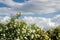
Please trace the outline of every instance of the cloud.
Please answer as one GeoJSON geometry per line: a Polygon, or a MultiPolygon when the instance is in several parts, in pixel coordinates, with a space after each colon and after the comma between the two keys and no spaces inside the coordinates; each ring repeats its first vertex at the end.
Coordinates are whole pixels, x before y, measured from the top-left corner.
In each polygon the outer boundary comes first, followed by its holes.
{"type": "Polygon", "coordinates": [[[58,25],[60,25],[60,15],[57,15],[53,17],[52,20],[54,22],[58,25]]]}
{"type": "Polygon", "coordinates": [[[24,3],[26,4],[22,6],[20,10],[25,12],[29,12],[38,13],[46,13],[44,14],[49,13],[51,13],[56,11],[56,9],[54,7],[53,9],[51,5],[50,7],[51,3],[46,2],[42,2],[38,0],[37,1],[35,0],[30,0],[30,2],[24,3]],[[48,5],[48,6],[47,7],[47,5],[48,5]]]}
{"type": "Polygon", "coordinates": [[[6,24],[9,23],[11,18],[7,16],[6,16],[2,19],[0,19],[0,23],[6,24]]]}
{"type": "MultiPolygon", "coordinates": [[[[57,27],[59,24],[60,26],[60,15],[56,15],[55,17],[51,18],[39,17],[26,16],[21,20],[23,20],[28,24],[35,24],[41,28],[45,30],[46,30],[57,27]]],[[[7,24],[11,18],[7,16],[5,17],[0,21],[3,23],[7,24]]]]}
{"type": "Polygon", "coordinates": [[[0,8],[0,17],[9,16],[11,16],[17,13],[18,12],[10,8],[2,7],[4,8],[0,8]]]}
{"type": "Polygon", "coordinates": [[[15,10],[11,8],[3,7],[1,8],[0,9],[0,17],[2,18],[6,16],[10,16],[10,17],[16,14],[18,11],[15,10]]]}
{"type": "Polygon", "coordinates": [[[42,14],[41,13],[47,14],[48,13],[52,13],[57,11],[60,10],[60,6],[58,5],[60,5],[60,1],[58,0],[31,0],[27,2],[19,9],[24,12],[29,12],[38,13],[42,14]]]}
{"type": "Polygon", "coordinates": [[[16,11],[27,12],[37,13],[41,14],[44,13],[42,14],[52,13],[60,10],[60,0],[30,0],[26,2],[21,3],[15,2],[12,0],[0,0],[0,2],[6,4],[10,6],[10,8],[16,11]]]}
{"type": "Polygon", "coordinates": [[[55,24],[56,26],[55,22],[52,22],[50,18],[46,18],[38,17],[33,17],[29,16],[29,17],[26,16],[22,19],[25,21],[30,24],[35,24],[39,26],[41,26],[41,28],[44,28],[42,29],[47,30],[51,28],[54,28],[55,24]]]}
{"type": "Polygon", "coordinates": [[[12,9],[10,8],[2,7],[4,8],[0,8],[0,13],[9,13],[10,10],[10,13],[12,9]]]}
{"type": "Polygon", "coordinates": [[[23,18],[23,20],[30,24],[35,24],[39,26],[42,26],[40,27],[46,30],[50,29],[51,28],[58,27],[56,26],[60,25],[60,15],[57,15],[52,18],[39,17],[26,16],[23,18]]]}

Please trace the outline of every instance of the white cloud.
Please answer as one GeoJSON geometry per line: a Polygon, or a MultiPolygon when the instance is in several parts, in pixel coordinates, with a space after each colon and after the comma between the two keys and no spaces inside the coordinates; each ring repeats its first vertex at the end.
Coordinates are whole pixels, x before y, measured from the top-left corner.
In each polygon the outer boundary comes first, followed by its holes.
{"type": "Polygon", "coordinates": [[[33,24],[35,24],[41,26],[41,28],[45,29],[46,30],[50,29],[51,28],[58,27],[56,26],[60,25],[60,15],[57,15],[52,18],[50,18],[38,17],[26,16],[22,19],[28,23],[33,24]]]}
{"type": "Polygon", "coordinates": [[[0,23],[6,24],[9,23],[11,18],[7,16],[2,19],[0,19],[1,22],[0,23]]]}
{"type": "Polygon", "coordinates": [[[56,16],[52,18],[52,21],[56,23],[58,25],[60,25],[60,15],[56,15],[56,16]]]}
{"type": "MultiPolygon", "coordinates": [[[[51,28],[55,28],[56,27],[59,25],[60,25],[60,15],[56,15],[55,17],[51,18],[38,17],[26,16],[21,20],[23,20],[29,24],[35,24],[41,27],[42,29],[47,30],[51,28]]],[[[7,24],[10,20],[11,18],[7,16],[5,17],[1,20],[2,23],[7,24]]]]}
{"type": "MultiPolygon", "coordinates": [[[[9,16],[11,14],[15,14],[19,11],[17,11],[11,8],[3,7],[1,8],[0,9],[0,15],[8,15],[9,16]]],[[[22,12],[22,14],[23,14],[23,13],[22,12]]]]}
{"type": "Polygon", "coordinates": [[[12,9],[15,10],[23,12],[28,12],[37,13],[41,13],[39,14],[44,13],[46,14],[47,13],[52,13],[60,10],[60,0],[30,0],[26,2],[22,3],[15,2],[12,0],[0,0],[0,2],[4,3],[10,6],[12,11],[12,9]]]}
{"type": "Polygon", "coordinates": [[[38,1],[45,2],[49,0],[47,0],[40,0],[38,1]]]}
{"type": "Polygon", "coordinates": [[[4,8],[0,8],[0,13],[8,13],[12,11],[12,9],[10,8],[2,7],[4,8]]]}
{"type": "Polygon", "coordinates": [[[52,13],[57,11],[60,10],[60,5],[59,7],[60,3],[60,0],[29,0],[31,1],[24,3],[26,4],[22,6],[20,10],[23,11],[27,12],[40,13],[46,13],[44,14],[48,13],[52,13]]]}
{"type": "Polygon", "coordinates": [[[22,19],[28,23],[33,24],[37,24],[35,25],[42,26],[40,27],[46,30],[51,29],[49,28],[54,28],[55,24],[55,22],[52,22],[50,18],[46,18],[36,17],[25,17],[22,19]]]}

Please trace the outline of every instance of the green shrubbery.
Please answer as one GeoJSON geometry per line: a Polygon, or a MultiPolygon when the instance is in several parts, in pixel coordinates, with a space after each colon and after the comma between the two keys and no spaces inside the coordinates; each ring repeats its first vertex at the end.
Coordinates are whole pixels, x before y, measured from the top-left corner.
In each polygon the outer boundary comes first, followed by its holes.
{"type": "Polygon", "coordinates": [[[11,18],[9,23],[8,24],[4,24],[0,23],[0,40],[60,40],[60,26],[56,28],[48,30],[49,31],[45,31],[40,28],[37,26],[33,24],[34,25],[29,25],[25,22],[21,20],[18,20],[18,19],[21,14],[18,13],[16,16],[11,18]]]}

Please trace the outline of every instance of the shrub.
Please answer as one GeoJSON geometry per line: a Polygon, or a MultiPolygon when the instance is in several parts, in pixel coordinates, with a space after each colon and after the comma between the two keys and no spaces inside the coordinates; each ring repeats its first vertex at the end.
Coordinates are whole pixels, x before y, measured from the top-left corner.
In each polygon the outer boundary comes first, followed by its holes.
{"type": "Polygon", "coordinates": [[[47,32],[49,36],[52,40],[60,40],[60,26],[57,27],[53,29],[48,30],[47,32]]]}
{"type": "Polygon", "coordinates": [[[17,15],[11,18],[9,23],[5,24],[0,23],[0,40],[60,40],[60,26],[56,28],[48,30],[49,31],[45,31],[40,28],[34,24],[30,25],[29,25],[25,22],[21,20],[18,20],[18,18],[22,15],[18,13],[19,14],[15,14],[17,15]]]}

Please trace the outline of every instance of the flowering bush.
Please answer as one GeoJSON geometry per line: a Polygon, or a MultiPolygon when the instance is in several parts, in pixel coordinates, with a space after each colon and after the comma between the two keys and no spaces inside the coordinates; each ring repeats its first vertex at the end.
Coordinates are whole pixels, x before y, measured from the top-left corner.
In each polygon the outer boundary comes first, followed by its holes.
{"type": "Polygon", "coordinates": [[[55,28],[47,31],[48,35],[51,39],[52,40],[60,40],[60,26],[59,26],[55,28]]]}
{"type": "Polygon", "coordinates": [[[51,29],[47,31],[45,31],[40,28],[34,24],[30,25],[29,25],[25,22],[21,20],[18,20],[18,19],[21,14],[17,13],[19,14],[16,14],[16,16],[11,18],[9,22],[6,24],[4,24],[0,23],[0,40],[60,40],[60,26],[56,28],[51,30],[51,29]]]}

